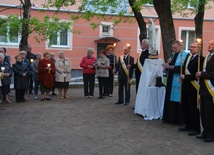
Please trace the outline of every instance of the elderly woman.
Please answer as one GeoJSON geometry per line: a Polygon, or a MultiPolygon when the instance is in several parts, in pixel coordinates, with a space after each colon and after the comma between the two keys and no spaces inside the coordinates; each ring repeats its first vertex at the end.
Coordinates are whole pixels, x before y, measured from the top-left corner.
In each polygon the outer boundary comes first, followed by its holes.
{"type": "Polygon", "coordinates": [[[64,57],[64,53],[63,51],[59,51],[58,56],[60,57],[56,60],[55,65],[56,69],[55,80],[55,87],[58,88],[60,96],[61,99],[66,98],[68,98],[67,93],[69,85],[69,82],[71,78],[71,67],[72,65],[69,59],[64,57]],[[62,93],[63,90],[63,95],[62,93]]]}
{"type": "Polygon", "coordinates": [[[107,88],[107,94],[103,94],[107,96],[108,95],[110,97],[112,97],[114,86],[114,73],[116,66],[117,61],[117,57],[114,54],[114,47],[113,45],[109,45],[106,47],[107,57],[109,59],[110,63],[110,65],[108,69],[109,69],[108,85],[107,88]]]}
{"type": "Polygon", "coordinates": [[[108,70],[110,63],[109,59],[106,57],[106,53],[105,50],[101,50],[100,52],[99,50],[100,56],[100,57],[97,61],[97,66],[96,64],[97,70],[97,76],[99,84],[99,95],[98,99],[104,99],[103,96],[103,91],[104,89],[104,94],[107,94],[108,76],[109,78],[109,70],[108,70]]]}
{"type": "Polygon", "coordinates": [[[42,96],[41,101],[47,100],[51,100],[49,96],[50,91],[52,91],[52,89],[54,86],[55,67],[54,63],[50,60],[50,54],[47,52],[46,51],[43,55],[44,58],[39,61],[38,66],[38,73],[40,88],[41,94],[42,96]]]}
{"type": "Polygon", "coordinates": [[[37,53],[36,56],[36,60],[30,65],[32,65],[33,77],[34,85],[34,89],[35,99],[39,98],[38,97],[38,90],[39,86],[38,71],[38,64],[42,57],[41,53],[37,53]]]}
{"type": "Polygon", "coordinates": [[[25,93],[28,87],[29,75],[29,69],[28,64],[27,64],[23,62],[22,61],[21,55],[17,55],[16,57],[15,55],[16,62],[14,65],[13,63],[14,80],[14,85],[16,101],[17,103],[24,102],[25,100],[25,93]]]}
{"type": "Polygon", "coordinates": [[[91,98],[94,94],[94,90],[95,76],[95,69],[96,59],[94,56],[93,58],[94,50],[93,48],[88,48],[87,55],[88,56],[83,57],[81,63],[80,62],[80,67],[84,68],[83,69],[83,74],[84,90],[84,96],[87,97],[91,98]],[[89,88],[89,92],[88,90],[89,88]]]}
{"type": "Polygon", "coordinates": [[[7,103],[11,103],[11,102],[8,97],[8,95],[10,92],[10,87],[11,81],[10,77],[12,76],[12,71],[9,63],[5,62],[4,59],[4,54],[1,54],[0,65],[0,70],[2,73],[2,79],[1,77],[2,85],[1,89],[3,96],[3,100],[4,98],[7,103]]]}
{"type": "MultiPolygon", "coordinates": [[[[2,103],[2,90],[1,92],[2,83],[0,79],[0,103],[2,103]]],[[[3,59],[4,61],[4,54],[2,53],[0,53],[0,61],[1,63],[3,59]]],[[[0,74],[0,78],[4,77],[2,76],[3,74],[1,71],[0,74]]]]}

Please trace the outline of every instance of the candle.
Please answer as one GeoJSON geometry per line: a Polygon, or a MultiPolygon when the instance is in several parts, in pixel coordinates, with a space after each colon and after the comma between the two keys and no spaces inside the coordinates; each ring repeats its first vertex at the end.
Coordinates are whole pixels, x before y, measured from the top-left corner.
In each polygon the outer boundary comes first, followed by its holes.
{"type": "Polygon", "coordinates": [[[34,59],[30,59],[30,62],[33,63],[34,61],[34,59]]]}
{"type": "Polygon", "coordinates": [[[5,67],[1,67],[2,75],[2,80],[4,76],[5,67]]]}
{"type": "Polygon", "coordinates": [[[131,48],[131,46],[128,42],[127,45],[130,50],[131,48]]]}
{"type": "MultiPolygon", "coordinates": [[[[52,64],[47,64],[48,67],[52,66],[50,65],[52,64]]],[[[50,70],[48,68],[48,72],[50,75],[50,70]]]]}
{"type": "Polygon", "coordinates": [[[116,43],[115,44],[114,42],[113,47],[116,47],[116,43]]]}
{"type": "Polygon", "coordinates": [[[1,71],[4,72],[5,68],[6,67],[1,67],[1,71]]]}
{"type": "Polygon", "coordinates": [[[196,40],[199,46],[200,44],[201,46],[201,42],[202,42],[201,38],[197,38],[196,40]]]}
{"type": "Polygon", "coordinates": [[[181,48],[183,48],[183,41],[184,40],[180,39],[181,48]]]}

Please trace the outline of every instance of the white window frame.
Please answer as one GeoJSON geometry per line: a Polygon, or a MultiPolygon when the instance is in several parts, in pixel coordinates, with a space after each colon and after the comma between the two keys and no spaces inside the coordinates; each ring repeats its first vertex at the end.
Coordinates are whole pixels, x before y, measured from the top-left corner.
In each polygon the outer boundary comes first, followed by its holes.
{"type": "MultiPolygon", "coordinates": [[[[181,40],[181,38],[182,31],[195,31],[195,27],[179,27],[179,35],[178,35],[181,40]]],[[[187,49],[189,49],[188,45],[189,43],[189,39],[186,43],[186,47],[183,47],[183,49],[189,52],[189,50],[187,49]]],[[[187,39],[188,36],[188,32],[186,37],[187,39]]]]}
{"type": "MultiPolygon", "coordinates": [[[[160,52],[160,43],[161,37],[160,39],[161,36],[160,25],[155,25],[156,35],[157,39],[155,40],[157,40],[156,45],[158,47],[156,47],[158,51],[158,55],[160,52]]],[[[140,41],[139,40],[140,30],[138,27],[137,40],[137,53],[138,53],[142,52],[139,50],[142,48],[141,45],[140,41]]],[[[147,24],[147,40],[148,38],[148,30],[149,26],[147,24]]]]}
{"type": "MultiPolygon", "coordinates": [[[[73,42],[72,44],[73,40],[73,33],[71,33],[68,29],[67,34],[67,45],[49,45],[50,40],[47,40],[46,43],[46,49],[60,49],[67,50],[65,49],[72,50],[73,42]]],[[[57,38],[57,42],[60,42],[60,32],[57,32],[58,37],[57,38]]],[[[71,30],[73,28],[71,24],[71,30]]],[[[67,21],[65,20],[60,20],[63,21],[67,21]]]]}
{"type": "Polygon", "coordinates": [[[193,6],[191,6],[190,0],[189,0],[187,6],[187,8],[192,9],[196,8],[193,6]]]}
{"type": "MultiPolygon", "coordinates": [[[[7,41],[5,42],[0,42],[0,45],[3,46],[19,46],[20,40],[21,40],[21,36],[19,33],[17,37],[18,39],[17,43],[14,43],[10,42],[10,39],[11,38],[7,37],[9,35],[6,35],[7,39],[6,37],[7,41]]],[[[4,15],[0,15],[1,18],[6,20],[7,18],[8,17],[4,15]]],[[[9,30],[9,26],[7,26],[8,32],[9,30]]]]}
{"type": "Polygon", "coordinates": [[[100,33],[99,31],[100,37],[113,37],[113,22],[101,22],[100,25],[100,33]],[[109,31],[110,32],[106,33],[102,31],[103,29],[103,24],[105,26],[109,26],[109,31]]]}

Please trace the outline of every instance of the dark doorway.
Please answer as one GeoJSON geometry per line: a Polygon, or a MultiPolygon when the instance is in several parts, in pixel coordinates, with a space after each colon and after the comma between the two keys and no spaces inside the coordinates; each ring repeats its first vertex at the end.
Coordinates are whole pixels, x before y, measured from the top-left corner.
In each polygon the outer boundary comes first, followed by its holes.
{"type": "Polygon", "coordinates": [[[100,57],[99,52],[101,50],[105,50],[108,45],[114,45],[111,43],[97,43],[97,59],[100,57]]]}

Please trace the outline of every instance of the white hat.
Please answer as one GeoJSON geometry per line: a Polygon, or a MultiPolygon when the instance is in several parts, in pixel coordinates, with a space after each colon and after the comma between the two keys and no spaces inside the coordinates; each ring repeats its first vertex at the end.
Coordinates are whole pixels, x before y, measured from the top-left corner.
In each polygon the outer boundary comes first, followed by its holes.
{"type": "Polygon", "coordinates": [[[26,51],[20,51],[19,54],[25,54],[26,55],[27,54],[26,51]]]}

